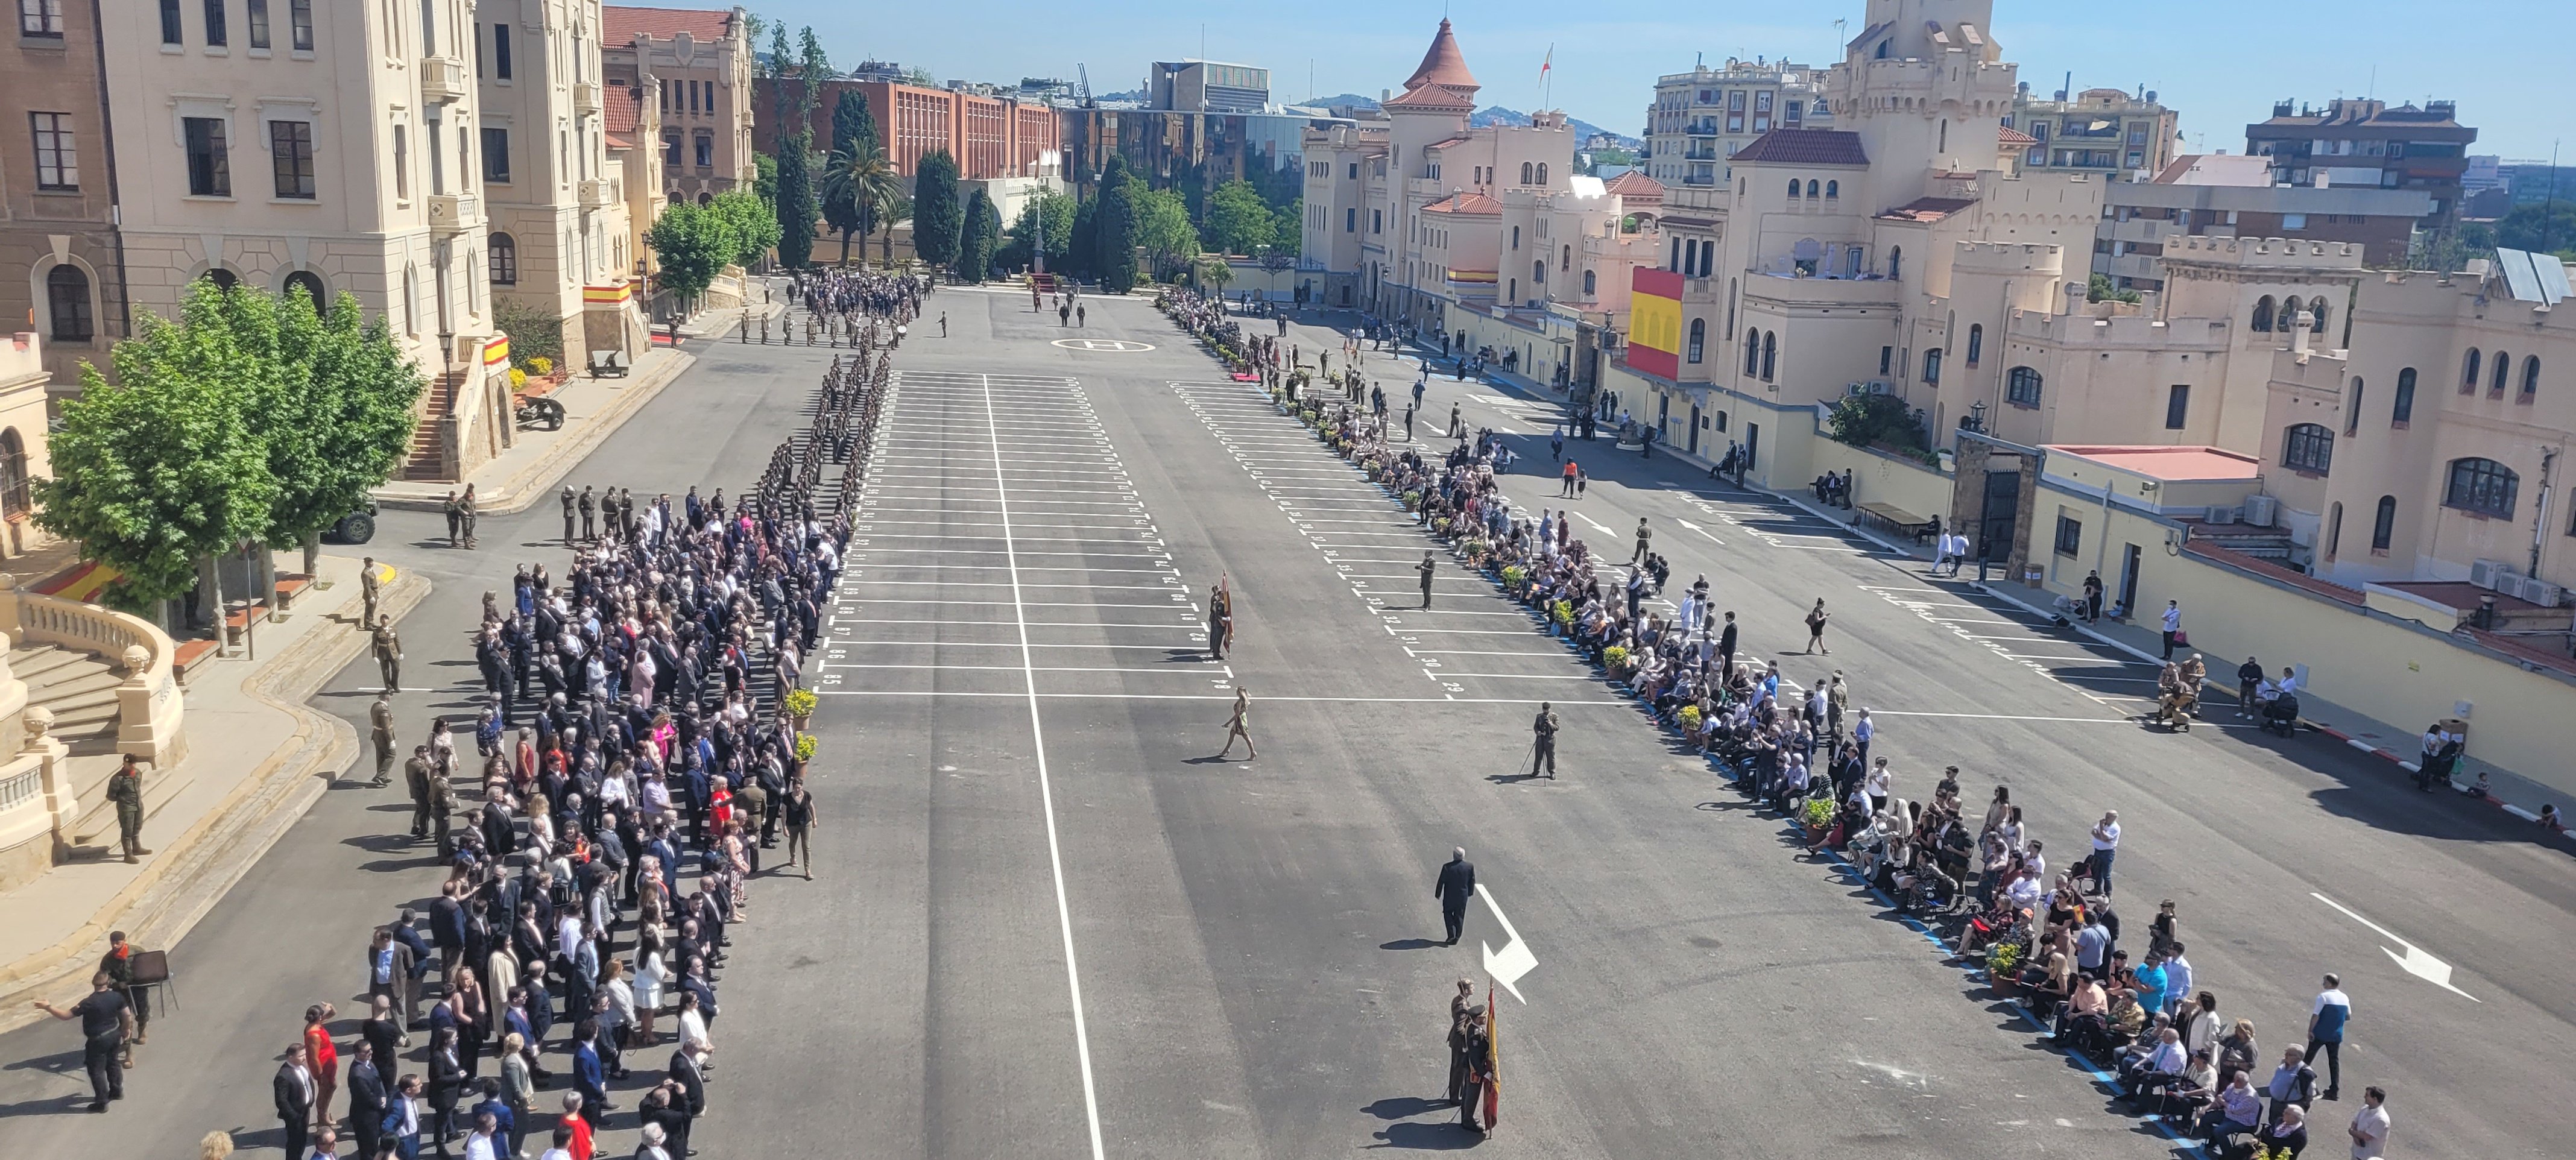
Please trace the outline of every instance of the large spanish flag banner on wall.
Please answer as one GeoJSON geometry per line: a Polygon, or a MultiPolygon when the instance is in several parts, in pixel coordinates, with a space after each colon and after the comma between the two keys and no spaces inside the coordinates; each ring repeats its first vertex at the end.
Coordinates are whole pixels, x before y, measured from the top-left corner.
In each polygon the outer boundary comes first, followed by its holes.
{"type": "Polygon", "coordinates": [[[1631,367],[1665,378],[1678,380],[1682,324],[1683,276],[1671,271],[1640,267],[1633,269],[1630,335],[1626,360],[1631,367]]]}

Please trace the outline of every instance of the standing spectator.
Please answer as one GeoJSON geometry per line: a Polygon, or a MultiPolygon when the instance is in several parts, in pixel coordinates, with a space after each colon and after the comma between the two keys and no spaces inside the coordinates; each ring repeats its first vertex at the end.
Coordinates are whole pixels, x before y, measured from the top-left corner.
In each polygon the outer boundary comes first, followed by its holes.
{"type": "Polygon", "coordinates": [[[1830,656],[1830,648],[1825,645],[1825,631],[1830,615],[1825,608],[1825,600],[1819,597],[1805,619],[1805,623],[1810,633],[1810,638],[1805,653],[1812,654],[1820,651],[1830,656]]]}
{"type": "Polygon", "coordinates": [[[115,989],[112,978],[105,970],[93,973],[93,993],[69,1009],[59,1009],[40,999],[32,1006],[58,1020],[80,1019],[83,1038],[83,1060],[93,1091],[93,1100],[87,1111],[104,1114],[110,1101],[122,1099],[123,1052],[133,1015],[123,992],[115,989]]]}
{"type": "Polygon", "coordinates": [[[2082,599],[2087,623],[2096,623],[2100,619],[2103,598],[2104,586],[2097,570],[2088,570],[2088,574],[2082,584],[2082,599]]]}
{"type": "Polygon", "coordinates": [[[378,1146],[379,1157],[389,1152],[406,1160],[418,1160],[421,1129],[421,1102],[424,1090],[423,1079],[416,1073],[404,1073],[397,1083],[396,1096],[381,1125],[382,1138],[378,1146]]]}
{"type": "Polygon", "coordinates": [[[2303,1049],[2293,1047],[2284,1049],[2282,1059],[2266,1086],[2270,1122],[2279,1123],[2286,1109],[2304,1110],[2313,1103],[2316,1095],[2316,1075],[2312,1068],[2307,1066],[2303,1049]]]}
{"type": "Polygon", "coordinates": [[[1475,874],[1473,864],[1467,860],[1463,847],[1453,848],[1453,858],[1441,868],[1435,884],[1435,897],[1441,901],[1446,932],[1446,945],[1456,945],[1461,933],[1467,904],[1475,889],[1475,874]]]}
{"type": "Polygon", "coordinates": [[[591,1160],[596,1148],[594,1121],[598,1114],[596,1108],[586,1101],[582,1093],[577,1091],[564,1093],[562,1104],[563,1111],[557,1127],[557,1139],[565,1141],[564,1146],[574,1160],[591,1160]]]}
{"type": "Polygon", "coordinates": [[[392,1097],[392,1091],[377,1063],[374,1044],[362,1037],[352,1045],[352,1059],[347,1072],[347,1083],[350,1093],[349,1121],[359,1158],[375,1157],[382,1134],[382,1124],[392,1097]]]}
{"type": "Polygon", "coordinates": [[[2178,601],[2169,599],[2167,608],[2162,612],[2162,660],[2172,661],[2174,650],[2186,641],[2182,626],[2182,615],[2178,606],[2178,601]]]}
{"type": "Polygon", "coordinates": [[[2236,673],[2239,679],[2239,689],[2237,718],[2251,718],[2254,714],[2254,708],[2258,700],[2258,692],[2266,678],[2266,672],[2257,658],[2249,656],[2236,673]]]}
{"type": "Polygon", "coordinates": [[[273,1079],[273,1096],[276,1113],[283,1126],[284,1148],[286,1156],[299,1160],[306,1156],[311,1123],[316,1105],[317,1083],[309,1066],[305,1042],[299,1041],[289,1048],[284,1061],[273,1079]]]}
{"type": "Polygon", "coordinates": [[[2112,866],[2120,838],[2120,830],[2116,811],[2107,811],[2091,832],[2090,872],[2096,893],[2107,899],[2112,893],[2112,866]]]}
{"type": "Polygon", "coordinates": [[[2384,1107],[2385,1091],[2377,1086],[2365,1087],[2365,1107],[2355,1114],[2348,1129],[2352,1144],[2351,1157],[2355,1160],[2377,1160],[2382,1156],[2391,1125],[2390,1118],[2384,1107]]]}
{"type": "Polygon", "coordinates": [[[2349,1016],[2350,999],[2339,988],[2339,976],[2328,972],[2323,978],[2323,990],[2314,998],[2304,1057],[2315,1060],[2321,1047],[2328,1065],[2328,1082],[2322,1098],[2332,1102],[2339,1099],[2340,1050],[2349,1016]]]}

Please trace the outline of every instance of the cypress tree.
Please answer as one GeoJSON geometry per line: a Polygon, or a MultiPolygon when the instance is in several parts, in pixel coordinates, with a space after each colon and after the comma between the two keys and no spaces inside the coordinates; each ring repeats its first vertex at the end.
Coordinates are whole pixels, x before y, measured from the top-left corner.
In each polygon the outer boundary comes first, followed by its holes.
{"type": "Polygon", "coordinates": [[[813,181],[810,151],[811,131],[805,130],[783,137],[778,143],[777,216],[780,228],[780,240],[777,248],[781,263],[794,269],[809,266],[819,210],[813,181]]]}
{"type": "Polygon", "coordinates": [[[982,283],[988,276],[1000,233],[998,212],[980,185],[970,192],[965,206],[956,266],[957,272],[969,282],[982,283]]]}
{"type": "Polygon", "coordinates": [[[1107,293],[1126,294],[1136,282],[1135,253],[1138,211],[1134,195],[1133,180],[1123,156],[1112,155],[1103,173],[1093,223],[1095,242],[1094,269],[1107,293]]]}
{"type": "Polygon", "coordinates": [[[916,251],[924,262],[953,266],[959,255],[958,246],[965,219],[957,188],[958,169],[954,159],[944,148],[923,154],[917,166],[913,199],[914,240],[916,251]]]}

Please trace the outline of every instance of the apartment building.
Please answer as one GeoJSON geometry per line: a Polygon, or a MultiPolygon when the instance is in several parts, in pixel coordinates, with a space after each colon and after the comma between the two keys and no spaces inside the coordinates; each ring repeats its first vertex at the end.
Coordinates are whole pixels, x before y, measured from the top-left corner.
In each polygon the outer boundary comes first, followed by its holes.
{"type": "Polygon", "coordinates": [[[2269,158],[2223,154],[2179,156],[2149,182],[2116,182],[2106,187],[2105,215],[2094,238],[2090,272],[2108,277],[2117,289],[2158,290],[2166,286],[2159,257],[2182,236],[2300,239],[2361,245],[2365,266],[2396,269],[2406,265],[2416,222],[2430,211],[2431,196],[2423,190],[2350,186],[2306,187],[2272,185],[2269,158]]]}
{"type": "Polygon", "coordinates": [[[2034,99],[2026,82],[2019,84],[2013,105],[2002,124],[2029,138],[2019,162],[2023,173],[2059,172],[2095,174],[2110,182],[2144,182],[2163,171],[2179,150],[2177,113],[2159,103],[2155,91],[2143,91],[2135,95],[2117,89],[2091,88],[2069,97],[2061,92],[2052,99],[2034,99]]]}
{"type": "Polygon", "coordinates": [[[196,278],[283,292],[298,287],[318,298],[353,292],[370,315],[382,314],[404,349],[433,379],[407,475],[456,479],[511,443],[507,343],[493,325],[481,88],[472,78],[476,6],[463,0],[383,0],[309,4],[293,0],[159,0],[133,35],[107,37],[104,54],[107,103],[118,112],[113,147],[128,289],[135,309],[170,313],[196,278]]]}
{"type": "MultiPolygon", "coordinates": [[[[819,85],[809,127],[817,153],[830,148],[832,114],[844,92],[866,101],[892,165],[906,179],[914,177],[923,154],[944,149],[957,161],[961,180],[1053,177],[1060,173],[1062,142],[1057,111],[1049,105],[951,88],[932,88],[893,81],[837,79],[819,85]]],[[[777,148],[778,80],[764,76],[755,81],[754,148],[773,155],[777,148]]]]}
{"type": "Polygon", "coordinates": [[[2455,102],[2440,100],[2391,107],[2383,100],[2338,97],[2321,108],[2278,102],[2268,120],[2247,125],[2247,153],[2270,158],[2274,183],[2298,186],[2351,186],[2422,190],[2432,198],[2431,209],[2418,223],[2425,230],[2442,230],[2456,222],[2463,194],[2461,181],[2469,166],[2465,148],[2476,140],[2477,130],[2457,122],[2455,102]]]}
{"type": "Polygon", "coordinates": [[[755,177],[753,64],[749,14],[742,8],[707,10],[605,6],[604,70],[621,78],[633,78],[654,96],[661,123],[662,185],[666,200],[708,203],[716,192],[750,184],[755,177]]]}
{"type": "Polygon", "coordinates": [[[1644,134],[1646,145],[1638,163],[1648,176],[1667,186],[1718,186],[1732,181],[1731,159],[1740,148],[1774,128],[1833,128],[1832,112],[1819,91],[1822,70],[1785,61],[1728,59],[1722,67],[1696,66],[1692,71],[1658,76],[1644,134]]]}
{"type": "MultiPolygon", "coordinates": [[[[112,208],[116,194],[109,157],[110,125],[101,85],[102,47],[91,4],[74,0],[20,0],[16,46],[9,54],[8,83],[0,86],[0,127],[25,135],[0,154],[0,315],[7,320],[0,330],[40,333],[42,358],[53,380],[71,387],[84,360],[105,366],[108,346],[128,333],[129,315],[112,208]]],[[[23,504],[8,507],[7,519],[21,520],[23,504]]]]}
{"type": "Polygon", "coordinates": [[[643,348],[641,317],[623,291],[632,274],[636,242],[625,191],[628,176],[610,164],[602,6],[595,0],[479,0],[474,9],[474,59],[478,89],[479,160],[489,228],[485,242],[489,280],[497,296],[551,322],[555,338],[570,365],[583,365],[588,351],[617,350],[631,358],[643,348]],[[589,304],[595,296],[604,302],[595,313],[589,304]]]}

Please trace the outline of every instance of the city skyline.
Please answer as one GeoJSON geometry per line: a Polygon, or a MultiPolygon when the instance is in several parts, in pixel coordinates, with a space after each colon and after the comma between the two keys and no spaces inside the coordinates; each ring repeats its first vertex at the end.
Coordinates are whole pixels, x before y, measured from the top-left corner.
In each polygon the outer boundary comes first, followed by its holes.
{"type": "MultiPolygon", "coordinates": [[[[1574,21],[1532,0],[1502,0],[1459,12],[1426,0],[1397,4],[1368,29],[1326,31],[1288,14],[1233,9],[1218,21],[1164,0],[1121,6],[1117,25],[1065,22],[1062,9],[1002,0],[993,28],[1047,28],[1044,37],[979,39],[971,51],[942,48],[951,26],[921,10],[891,9],[861,27],[819,0],[774,0],[755,9],[762,18],[813,26],[837,63],[874,57],[924,68],[937,77],[1002,82],[1029,76],[1072,78],[1087,64],[1095,92],[1138,88],[1150,61],[1197,57],[1268,67],[1281,101],[1349,93],[1373,96],[1410,72],[1432,27],[1447,13],[1484,87],[1480,102],[1520,110],[1554,108],[1628,136],[1639,135],[1655,76],[1737,56],[1830,65],[1845,37],[1857,34],[1863,6],[1858,0],[1808,5],[1812,19],[1747,22],[1678,20],[1574,21]],[[1553,48],[1552,90],[1542,90],[1540,66],[1553,48]]],[[[2399,20],[2396,6],[2366,6],[2329,25],[2300,10],[2176,0],[2157,10],[2175,32],[2140,54],[2136,10],[2071,7],[2028,0],[1997,0],[1993,33],[2034,93],[2046,96],[2073,78],[2073,88],[2151,89],[2179,113],[2189,152],[2244,151],[2243,125],[2266,118],[2277,99],[2321,104],[2338,96],[2370,96],[2396,103],[2456,100],[2462,121],[2481,130],[2472,152],[2516,159],[2548,160],[2560,132],[2537,106],[2513,99],[2518,77],[2542,75],[2547,39],[2502,35],[2560,15],[2535,0],[2498,0],[2434,25],[2399,20]],[[2475,69],[2446,62],[2485,61],[2475,69]]]]}

